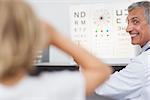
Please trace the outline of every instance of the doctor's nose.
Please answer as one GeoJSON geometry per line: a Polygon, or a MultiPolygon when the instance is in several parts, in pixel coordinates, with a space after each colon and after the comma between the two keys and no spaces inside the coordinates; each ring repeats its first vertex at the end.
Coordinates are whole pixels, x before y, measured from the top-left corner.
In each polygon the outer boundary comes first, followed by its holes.
{"type": "Polygon", "coordinates": [[[132,31],[133,28],[132,25],[128,24],[126,28],[126,32],[130,33],[128,32],[132,31]]]}

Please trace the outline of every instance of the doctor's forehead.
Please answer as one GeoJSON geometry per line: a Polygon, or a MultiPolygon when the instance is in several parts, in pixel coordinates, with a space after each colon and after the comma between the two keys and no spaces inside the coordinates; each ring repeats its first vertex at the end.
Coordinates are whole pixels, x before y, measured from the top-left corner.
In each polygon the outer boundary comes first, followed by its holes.
{"type": "Polygon", "coordinates": [[[126,20],[136,19],[140,19],[144,17],[145,15],[145,14],[144,10],[145,12],[144,8],[140,7],[136,8],[129,12],[127,17],[126,20]]]}

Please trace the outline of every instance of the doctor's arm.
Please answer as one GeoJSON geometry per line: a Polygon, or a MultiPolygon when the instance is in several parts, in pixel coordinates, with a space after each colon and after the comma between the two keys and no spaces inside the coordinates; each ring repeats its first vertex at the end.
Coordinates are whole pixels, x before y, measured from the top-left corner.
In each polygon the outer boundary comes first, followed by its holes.
{"type": "Polygon", "coordinates": [[[110,76],[110,77],[103,85],[96,89],[96,92],[97,94],[106,96],[116,99],[120,99],[122,98],[127,99],[136,97],[140,95],[141,93],[141,91],[143,87],[143,83],[146,83],[144,82],[145,68],[142,66],[147,66],[138,60],[136,60],[134,61],[130,64],[125,67],[125,68],[118,72],[116,72],[110,76]]]}

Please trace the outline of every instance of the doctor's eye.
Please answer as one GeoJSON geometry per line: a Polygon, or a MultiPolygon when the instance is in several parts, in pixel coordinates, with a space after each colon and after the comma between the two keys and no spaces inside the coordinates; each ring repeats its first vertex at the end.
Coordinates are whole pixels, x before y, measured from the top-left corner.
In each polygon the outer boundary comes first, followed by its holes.
{"type": "Polygon", "coordinates": [[[138,20],[134,20],[136,19],[130,21],[134,24],[132,25],[137,25],[141,22],[138,20]]]}

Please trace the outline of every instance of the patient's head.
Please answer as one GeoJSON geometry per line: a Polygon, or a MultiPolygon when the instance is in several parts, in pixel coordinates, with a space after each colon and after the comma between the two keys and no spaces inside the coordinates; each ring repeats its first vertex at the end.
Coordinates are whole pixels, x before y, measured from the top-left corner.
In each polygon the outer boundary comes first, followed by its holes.
{"type": "Polygon", "coordinates": [[[38,18],[37,18],[28,4],[27,4],[21,0],[0,0],[0,48],[1,46],[0,53],[0,78],[8,77],[16,73],[18,70],[23,69],[27,71],[31,70],[32,68],[33,61],[37,52],[36,51],[40,48],[37,46],[41,46],[39,45],[41,38],[41,29],[38,18]]]}

